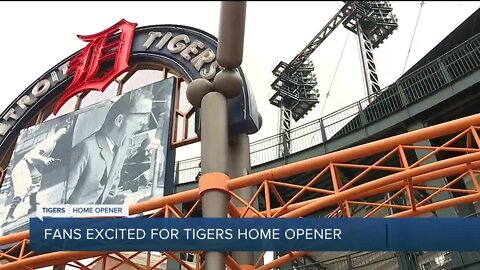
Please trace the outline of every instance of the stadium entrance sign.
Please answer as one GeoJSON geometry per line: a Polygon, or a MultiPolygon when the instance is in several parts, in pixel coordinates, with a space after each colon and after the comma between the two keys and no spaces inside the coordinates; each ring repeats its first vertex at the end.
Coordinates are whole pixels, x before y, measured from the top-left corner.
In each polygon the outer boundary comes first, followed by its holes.
{"type": "MultiPolygon", "coordinates": [[[[191,27],[176,25],[155,25],[135,28],[130,50],[128,63],[130,67],[139,63],[157,63],[168,68],[188,81],[200,78],[211,80],[220,69],[215,59],[216,57],[217,41],[215,37],[203,31],[191,27]]],[[[85,54],[85,50],[81,50],[70,56],[52,68],[33,83],[11,103],[0,117],[0,151],[5,153],[16,139],[20,131],[37,113],[43,109],[53,100],[63,96],[68,93],[67,89],[75,80],[72,68],[80,55],[85,54]]],[[[229,101],[229,130],[232,135],[243,133],[252,134],[259,130],[259,118],[257,109],[243,72],[239,67],[238,71],[243,80],[242,94],[229,101]]],[[[99,69],[103,70],[114,67],[117,62],[108,58],[99,69]]],[[[105,36],[103,42],[111,42],[120,38],[120,33],[110,36],[105,36]]],[[[198,133],[198,122],[196,121],[196,129],[198,133]]]]}

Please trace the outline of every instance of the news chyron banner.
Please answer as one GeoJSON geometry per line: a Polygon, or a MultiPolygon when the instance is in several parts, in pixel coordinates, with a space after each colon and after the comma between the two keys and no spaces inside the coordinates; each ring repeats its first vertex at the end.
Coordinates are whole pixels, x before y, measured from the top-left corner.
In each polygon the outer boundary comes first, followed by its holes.
{"type": "Polygon", "coordinates": [[[80,211],[100,211],[97,216],[106,216],[110,215],[101,208],[80,207],[76,210],[67,206],[78,205],[125,205],[148,200],[154,197],[164,196],[167,167],[172,167],[169,147],[172,116],[172,103],[175,78],[169,78],[131,91],[117,97],[109,99],[22,130],[19,136],[2,185],[0,214],[1,222],[1,236],[28,229],[29,218],[40,216],[81,216],[80,211]]]}
{"type": "MultiPolygon", "coordinates": [[[[66,251],[130,251],[134,250],[153,251],[316,251],[474,251],[479,251],[480,234],[477,233],[480,226],[480,219],[476,218],[161,218],[144,218],[140,217],[126,218],[107,218],[98,219],[82,218],[32,218],[30,229],[30,249],[39,252],[66,251]]],[[[111,211],[113,208],[106,208],[100,211],[111,211]]]]}

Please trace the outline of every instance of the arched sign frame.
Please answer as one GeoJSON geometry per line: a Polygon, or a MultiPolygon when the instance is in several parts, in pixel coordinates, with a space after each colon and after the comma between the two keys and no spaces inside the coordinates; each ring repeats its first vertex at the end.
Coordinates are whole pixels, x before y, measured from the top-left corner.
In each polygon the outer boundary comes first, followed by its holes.
{"type": "MultiPolygon", "coordinates": [[[[198,78],[213,80],[214,75],[221,70],[209,53],[215,54],[217,46],[217,39],[212,35],[204,31],[187,26],[167,24],[139,27],[135,29],[129,62],[132,71],[133,67],[140,69],[146,67],[154,69],[167,69],[187,83],[198,78]]],[[[0,181],[4,178],[7,164],[20,130],[34,124],[42,123],[45,113],[50,113],[53,103],[62,96],[73,77],[66,74],[70,60],[82,50],[80,50],[65,59],[42,75],[15,99],[0,116],[0,153],[4,153],[0,160],[0,181]]],[[[243,82],[242,94],[228,101],[229,119],[229,132],[233,135],[243,133],[252,134],[259,130],[259,116],[253,95],[242,70],[237,68],[243,82]]],[[[181,113],[178,109],[178,95],[177,93],[174,123],[178,124],[178,116],[190,117],[194,112],[181,113]]],[[[182,146],[199,140],[195,138],[188,138],[184,135],[181,140],[173,143],[172,145],[182,146]]],[[[195,114],[195,131],[199,134],[199,121],[200,109],[195,114]]],[[[188,123],[188,118],[183,120],[188,123]]]]}

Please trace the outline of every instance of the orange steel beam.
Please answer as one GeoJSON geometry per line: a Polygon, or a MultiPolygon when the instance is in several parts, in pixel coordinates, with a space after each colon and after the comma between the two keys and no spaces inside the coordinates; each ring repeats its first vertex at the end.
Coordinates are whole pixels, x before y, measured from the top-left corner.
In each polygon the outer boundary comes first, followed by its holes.
{"type": "MultiPolygon", "coordinates": [[[[457,152],[476,152],[480,151],[480,149],[476,148],[472,148],[468,146],[466,148],[450,147],[442,147],[444,151],[457,152]]],[[[438,148],[439,147],[427,146],[416,146],[407,145],[403,146],[404,149],[421,150],[434,150],[438,148]]],[[[466,135],[468,136],[467,139],[471,136],[471,132],[466,135]]],[[[467,145],[471,143],[469,142],[467,142],[467,145]]]]}
{"type": "Polygon", "coordinates": [[[416,211],[408,210],[402,212],[387,216],[387,217],[391,218],[410,217],[417,216],[426,213],[432,212],[436,210],[442,209],[459,205],[469,203],[475,202],[480,200],[480,193],[475,193],[477,194],[472,194],[460,197],[450,199],[433,203],[423,206],[417,207],[416,211]]]}
{"type": "Polygon", "coordinates": [[[404,170],[403,168],[394,167],[380,166],[368,165],[352,164],[338,163],[334,163],[333,166],[341,168],[341,167],[348,168],[356,168],[363,169],[378,170],[391,171],[396,172],[404,170]]]}
{"type": "Polygon", "coordinates": [[[139,270],[141,270],[143,269],[139,267],[132,262],[131,261],[130,259],[134,257],[135,255],[136,257],[136,254],[128,257],[128,258],[121,254],[122,253],[116,252],[114,254],[121,258],[123,260],[122,262],[123,264],[130,265],[130,266],[135,268],[139,270]]]}
{"type": "Polygon", "coordinates": [[[184,262],[184,261],[179,258],[172,252],[164,252],[165,255],[170,258],[176,261],[188,270],[193,269],[188,265],[184,262]]]}
{"type": "Polygon", "coordinates": [[[264,256],[266,252],[264,251],[262,251],[254,266],[256,268],[260,266],[261,266],[263,259],[264,256]]]}
{"type": "Polygon", "coordinates": [[[475,175],[472,171],[469,171],[470,177],[471,175],[471,180],[474,185],[475,189],[479,192],[480,192],[480,186],[478,182],[478,180],[475,175]]]}
{"type": "Polygon", "coordinates": [[[235,270],[242,270],[242,267],[230,256],[226,256],[226,264],[230,269],[235,270]]]}
{"type": "Polygon", "coordinates": [[[78,259],[83,259],[87,258],[94,257],[104,254],[108,254],[109,252],[83,252],[55,252],[22,259],[0,266],[0,269],[20,269],[24,266],[29,266],[35,268],[39,268],[53,265],[57,265],[61,264],[67,260],[71,258],[78,259]]]}
{"type": "Polygon", "coordinates": [[[395,208],[391,203],[391,201],[400,195],[404,190],[404,188],[402,188],[396,193],[388,199],[365,215],[365,217],[370,217],[372,216],[379,211],[384,207],[387,206],[391,208],[395,208]]]}
{"type": "MultiPolygon", "coordinates": [[[[301,217],[337,204],[343,207],[347,207],[350,201],[404,188],[406,179],[410,179],[409,186],[419,185],[436,178],[457,175],[469,171],[480,168],[480,152],[471,148],[472,143],[467,142],[467,147],[462,151],[457,147],[448,147],[449,143],[431,150],[430,156],[441,151],[452,151],[462,155],[423,165],[419,163],[409,166],[405,162],[406,168],[400,170],[378,165],[389,157],[384,157],[373,165],[367,166],[363,174],[368,170],[377,170],[388,171],[393,173],[381,178],[354,186],[353,184],[336,187],[332,194],[323,193],[321,197],[307,201],[291,200],[286,203],[282,202],[283,207],[271,208],[265,212],[258,211],[253,208],[254,197],[250,202],[243,201],[246,210],[258,215],[286,217],[301,217]]],[[[480,125],[480,114],[433,126],[328,154],[230,180],[226,184],[230,191],[249,186],[262,185],[266,199],[271,200],[269,194],[279,195],[275,188],[275,182],[305,172],[323,170],[330,171],[332,176],[337,174],[336,165],[341,168],[346,162],[373,155],[390,151],[391,155],[402,146],[406,149],[408,145],[416,142],[462,132],[449,142],[453,142],[464,136],[472,136],[479,147],[480,142],[475,125],[480,125]]],[[[20,269],[26,267],[38,267],[65,263],[65,261],[105,255],[111,252],[53,252],[34,256],[28,255],[0,267],[0,269],[20,269]]],[[[178,215],[179,210],[173,207],[177,204],[194,201],[198,201],[198,188],[188,191],[150,200],[129,206],[130,214],[138,214],[162,208],[165,213],[171,212],[178,215]]],[[[388,217],[402,217],[413,216],[464,203],[471,203],[480,199],[480,195],[477,182],[475,193],[425,205],[410,205],[410,208],[388,217]]],[[[304,256],[307,252],[293,252],[255,269],[270,269],[293,259],[304,256]]],[[[28,231],[0,237],[0,245],[14,244],[29,237],[28,231]]],[[[298,192],[315,191],[307,185],[298,192]]],[[[236,268],[235,263],[229,262],[231,268],[236,268]]],[[[384,205],[388,207],[387,203],[383,202],[376,206],[384,205]]],[[[447,191],[448,187],[444,187],[438,190],[447,191]]],[[[339,183],[333,176],[334,183],[339,183]]],[[[5,257],[10,254],[0,254],[5,257]]]]}
{"type": "MultiPolygon", "coordinates": [[[[58,252],[57,254],[51,253],[53,254],[47,254],[48,260],[49,262],[52,258],[53,259],[50,255],[56,255],[62,257],[77,257],[74,255],[83,254],[82,252],[78,253],[72,253],[58,252]]],[[[479,199],[479,198],[478,194],[474,194],[475,197],[471,196],[463,198],[457,198],[453,204],[457,203],[460,203],[456,201],[469,202],[474,201],[479,199]]],[[[35,260],[41,259],[38,257],[42,257],[46,255],[41,255],[36,257],[25,259],[19,263],[21,265],[27,261],[32,259],[31,263],[35,260]]],[[[438,204],[432,204],[427,207],[422,207],[422,211],[419,210],[419,213],[423,213],[426,208],[428,213],[429,209],[433,207],[433,208],[438,204]]],[[[14,267],[18,266],[18,265],[14,263],[10,263],[8,268],[0,268],[1,269],[17,269],[14,267]]],[[[85,257],[89,257],[93,255],[94,254],[90,254],[85,257]]],[[[444,204],[443,206],[447,205],[448,204],[444,204]]],[[[476,162],[477,164],[480,162],[476,162]]],[[[47,265],[49,265],[48,262],[47,265]]]]}
{"type": "Polygon", "coordinates": [[[340,191],[342,191],[350,187],[361,178],[363,177],[371,171],[374,170],[375,167],[391,157],[398,149],[398,147],[397,147],[393,149],[389,152],[389,153],[376,162],[354,178],[341,188],[340,191]]]}
{"type": "MultiPolygon", "coordinates": [[[[272,181],[269,181],[269,183],[271,186],[272,191],[274,194],[274,195],[277,200],[281,205],[281,206],[285,205],[285,203],[283,199],[282,199],[280,194],[276,188],[275,185],[272,184],[272,181]]],[[[479,189],[480,191],[480,188],[479,189]]]]}
{"type": "Polygon", "coordinates": [[[467,190],[461,189],[445,188],[429,187],[417,186],[419,187],[414,187],[414,189],[424,190],[428,190],[443,191],[453,192],[460,193],[477,193],[477,191],[475,190],[467,190]]]}
{"type": "MultiPolygon", "coordinates": [[[[478,200],[479,198],[478,194],[474,194],[474,196],[473,196],[458,198],[454,201],[452,201],[451,205],[453,205],[464,202],[470,202],[478,200]]],[[[427,207],[422,207],[418,212],[418,214],[431,211],[431,209],[434,209],[436,205],[441,205],[439,204],[432,204],[427,207]]],[[[69,257],[78,257],[74,255],[76,254],[75,253],[63,252],[59,252],[55,255],[62,257],[64,256],[69,257]]],[[[10,267],[4,268],[5,267],[0,268],[1,269],[17,269],[18,264],[12,263],[9,264],[10,267]]],[[[54,253],[50,254],[47,254],[48,259],[51,259],[47,261],[50,261],[53,258],[49,255],[54,255],[54,253]]],[[[36,260],[41,259],[37,257],[30,258],[28,259],[36,260]]],[[[90,257],[95,254],[91,254],[84,257],[82,256],[83,258],[90,257]]],[[[20,265],[21,265],[26,262],[24,259],[23,263],[20,260],[20,265]]],[[[47,265],[51,265],[47,263],[48,264],[40,264],[40,266],[47,265]]],[[[441,207],[445,207],[445,202],[441,207]]],[[[46,256],[44,255],[40,255],[41,257],[46,256]]],[[[80,254],[84,254],[82,253],[80,252],[80,254]]],[[[408,214],[403,214],[406,215],[408,214]]],[[[396,215],[399,216],[401,215],[396,215]]]]}
{"type": "MultiPolygon", "coordinates": [[[[416,209],[416,205],[414,195],[412,180],[411,178],[407,178],[406,177],[405,182],[406,189],[410,203],[410,207],[411,206],[413,211],[417,210],[416,209]]],[[[408,169],[409,167],[410,169],[407,158],[402,146],[399,146],[398,152],[399,150],[400,159],[402,166],[408,169]]]]}
{"type": "MultiPolygon", "coordinates": [[[[339,192],[340,183],[339,178],[337,174],[337,171],[333,165],[334,164],[331,164],[329,165],[331,177],[333,188],[334,186],[334,192],[337,193],[339,192]]],[[[340,208],[343,214],[343,216],[350,217],[350,213],[349,209],[346,209],[346,201],[341,201],[343,202],[337,204],[340,208]]]]}
{"type": "Polygon", "coordinates": [[[436,148],[435,150],[423,157],[410,166],[413,167],[415,167],[419,165],[423,162],[427,160],[432,157],[439,152],[445,149],[449,149],[447,147],[451,144],[455,142],[470,132],[470,128],[466,130],[465,130],[459,134],[452,138],[441,146],[436,148]]]}
{"type": "MultiPolygon", "coordinates": [[[[254,195],[253,199],[249,202],[247,202],[244,200],[238,195],[232,192],[229,194],[234,198],[238,200],[239,202],[245,206],[246,206],[241,213],[239,212],[237,213],[240,213],[240,218],[249,217],[250,214],[249,211],[254,213],[255,214],[260,217],[266,217],[256,209],[254,208],[253,203],[254,199],[258,197],[258,194],[254,195]]],[[[260,189],[256,192],[260,191],[262,189],[260,189]]]]}
{"type": "Polygon", "coordinates": [[[413,143],[443,136],[469,128],[470,126],[480,122],[480,114],[470,116],[418,130],[357,146],[330,153],[320,156],[289,164],[261,172],[256,173],[230,180],[227,184],[229,189],[234,190],[247,186],[251,186],[259,184],[264,179],[280,179],[289,177],[304,172],[326,167],[330,163],[340,163],[379,153],[388,151],[402,144],[413,144],[413,143]]]}
{"type": "Polygon", "coordinates": [[[229,200],[228,211],[228,215],[229,213],[230,217],[239,218],[241,215],[240,211],[238,209],[231,200],[230,202],[229,200]]]}
{"type": "MultiPolygon", "coordinates": [[[[460,174],[471,169],[471,165],[467,164],[463,164],[459,165],[453,166],[447,168],[441,169],[420,175],[412,178],[412,184],[417,185],[422,184],[430,180],[460,174]]],[[[365,198],[375,195],[388,192],[397,190],[405,186],[403,185],[405,184],[397,182],[392,184],[387,185],[359,194],[353,196],[352,199],[356,199],[365,198]]],[[[480,164],[477,162],[473,164],[478,167],[480,164]]]]}
{"type": "Polygon", "coordinates": [[[280,186],[292,188],[297,189],[304,189],[307,191],[313,191],[318,193],[333,194],[336,192],[334,191],[323,189],[312,187],[304,186],[288,183],[281,182],[275,181],[269,181],[269,183],[274,185],[275,186],[280,186]]]}
{"type": "MultiPolygon", "coordinates": [[[[351,201],[347,201],[351,204],[365,205],[370,206],[378,206],[376,207],[388,206],[384,203],[377,203],[365,202],[351,201]]],[[[391,205],[391,207],[401,209],[410,209],[410,207],[409,206],[397,205],[391,205]]],[[[390,198],[389,199],[390,201],[390,198]]]]}
{"type": "MultiPolygon", "coordinates": [[[[397,183],[389,185],[380,188],[378,189],[383,189],[383,191],[375,190],[369,191],[370,195],[364,194],[362,194],[358,196],[359,198],[363,197],[367,197],[375,194],[385,192],[390,190],[397,189],[401,187],[401,183],[399,186],[398,184],[400,183],[397,183]]],[[[435,177],[444,176],[450,176],[458,172],[464,171],[469,168],[463,168],[459,167],[460,169],[461,170],[456,170],[459,168],[453,168],[449,169],[449,173],[442,170],[438,171],[435,177]],[[439,171],[440,173],[439,175],[438,173],[439,171]]],[[[295,206],[304,205],[307,203],[301,203],[298,205],[295,206]]],[[[473,183],[477,185],[479,185],[478,184],[475,180],[473,183]]],[[[393,152],[391,151],[387,156],[391,155],[393,152]]],[[[345,167],[344,164],[340,164],[341,167],[345,167]]],[[[384,156],[381,160],[382,160],[386,159],[385,158],[384,156]]],[[[347,184],[351,184],[353,180],[347,184]]],[[[379,162],[378,161],[374,164],[378,164],[379,162]]],[[[364,175],[365,171],[361,173],[364,175]]],[[[366,171],[370,169],[372,168],[368,168],[366,171]]],[[[422,182],[426,180],[423,180],[419,182],[422,182]]],[[[441,148],[445,148],[447,147],[443,147],[441,148]]]]}
{"type": "MultiPolygon", "coordinates": [[[[464,172],[468,170],[472,167],[480,167],[480,161],[469,164],[463,164],[442,169],[438,169],[431,172],[416,176],[412,178],[412,183],[416,185],[421,184],[433,179],[450,176],[464,172]]],[[[355,200],[363,198],[367,198],[376,195],[392,191],[395,191],[405,187],[404,183],[400,180],[392,184],[382,186],[381,180],[384,178],[374,181],[377,181],[376,185],[380,185],[381,187],[374,189],[361,193],[352,192],[346,195],[348,200],[355,200]],[[347,196],[351,194],[351,196],[347,196]]],[[[320,197],[322,198],[313,199],[292,204],[288,206],[285,210],[289,212],[300,208],[307,205],[310,205],[324,198],[325,197],[320,197]]],[[[272,213],[276,213],[282,208],[276,208],[271,210],[272,213]]],[[[336,204],[336,202],[329,204],[323,206],[330,206],[336,204]]],[[[361,189],[369,189],[369,187],[364,187],[361,189]]],[[[263,215],[266,212],[262,212],[263,215]]]]}
{"type": "Polygon", "coordinates": [[[478,147],[480,147],[480,140],[479,136],[477,132],[477,129],[480,127],[476,127],[472,126],[471,128],[470,126],[470,130],[473,137],[478,147]]]}
{"type": "Polygon", "coordinates": [[[410,169],[369,182],[349,189],[337,194],[325,196],[317,199],[313,202],[292,211],[282,216],[285,217],[296,217],[305,216],[316,211],[317,210],[337,203],[343,200],[347,200],[354,195],[357,194],[365,193],[373,189],[377,188],[400,181],[402,181],[407,178],[434,171],[465,163],[470,163],[467,169],[476,168],[480,168],[480,162],[473,162],[480,159],[480,153],[475,153],[440,161],[419,167],[410,169]]]}
{"type": "Polygon", "coordinates": [[[267,215],[268,218],[272,217],[271,211],[270,194],[270,188],[268,181],[266,181],[264,187],[265,203],[267,215]]]}
{"type": "Polygon", "coordinates": [[[304,187],[296,194],[284,205],[282,207],[278,212],[273,215],[273,217],[277,217],[282,214],[282,210],[286,209],[290,204],[301,196],[307,189],[310,185],[318,181],[321,177],[327,173],[328,173],[330,168],[326,166],[322,171],[318,174],[304,187]]]}

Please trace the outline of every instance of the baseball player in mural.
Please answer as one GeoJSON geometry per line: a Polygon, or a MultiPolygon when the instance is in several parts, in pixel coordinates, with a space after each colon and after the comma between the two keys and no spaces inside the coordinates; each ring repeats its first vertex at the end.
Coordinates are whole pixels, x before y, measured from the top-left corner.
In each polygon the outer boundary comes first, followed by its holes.
{"type": "Polygon", "coordinates": [[[148,125],[151,113],[153,96],[150,90],[137,90],[121,96],[112,106],[109,110],[103,124],[99,130],[82,141],[74,148],[70,162],[67,184],[67,192],[66,196],[68,204],[116,204],[123,203],[125,195],[116,193],[119,186],[121,169],[126,157],[126,152],[131,135],[140,131],[148,125]]]}
{"type": "Polygon", "coordinates": [[[51,156],[59,140],[68,133],[72,123],[71,119],[67,119],[67,126],[60,125],[53,135],[49,136],[24,155],[22,159],[13,167],[12,173],[13,199],[8,213],[6,219],[6,223],[13,221],[15,218],[15,211],[18,205],[28,197],[29,198],[30,208],[28,214],[35,212],[37,204],[36,196],[41,187],[43,174],[44,170],[55,162],[60,160],[51,156]]]}

